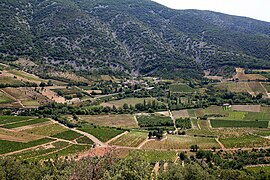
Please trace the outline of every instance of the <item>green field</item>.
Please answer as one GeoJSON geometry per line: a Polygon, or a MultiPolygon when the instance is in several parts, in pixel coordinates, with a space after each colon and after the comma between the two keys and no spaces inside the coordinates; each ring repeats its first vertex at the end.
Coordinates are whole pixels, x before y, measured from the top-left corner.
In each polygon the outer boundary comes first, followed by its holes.
{"type": "Polygon", "coordinates": [[[270,112],[248,112],[244,118],[244,120],[270,120],[270,112]]]}
{"type": "Polygon", "coordinates": [[[185,84],[171,84],[169,88],[171,92],[176,93],[191,93],[195,92],[195,90],[187,85],[185,84]]]}
{"type": "Polygon", "coordinates": [[[88,138],[89,137],[83,136],[77,139],[76,140],[77,143],[85,144],[89,144],[89,145],[93,144],[93,141],[88,138]]]}
{"type": "Polygon", "coordinates": [[[12,141],[0,140],[0,154],[3,154],[11,152],[16,151],[27,148],[31,147],[36,146],[50,142],[54,141],[53,140],[48,138],[43,138],[45,139],[41,139],[33,141],[27,143],[13,142],[12,141]]]}
{"type": "Polygon", "coordinates": [[[185,119],[179,118],[181,119],[176,119],[175,122],[177,128],[185,129],[189,129],[192,128],[191,120],[187,118],[185,119]]]}
{"type": "Polygon", "coordinates": [[[246,170],[257,174],[268,174],[268,178],[270,174],[270,166],[262,166],[260,167],[245,167],[246,170]]]}
{"type": "Polygon", "coordinates": [[[45,122],[49,121],[49,120],[45,118],[41,118],[39,119],[35,119],[27,121],[14,123],[2,126],[1,127],[9,129],[16,128],[20,127],[25,126],[36,124],[45,122]]]}
{"type": "Polygon", "coordinates": [[[154,114],[150,114],[148,115],[140,115],[136,116],[137,119],[140,127],[156,127],[161,126],[165,127],[165,126],[169,127],[174,125],[172,119],[170,117],[159,115],[154,114]]]}
{"type": "Polygon", "coordinates": [[[23,116],[0,116],[0,124],[5,124],[12,123],[20,121],[26,121],[32,119],[33,119],[33,117],[23,116]]]}
{"type": "Polygon", "coordinates": [[[24,83],[16,78],[7,76],[1,76],[0,79],[0,83],[1,85],[16,86],[23,86],[24,84],[24,83]]]}
{"type": "Polygon", "coordinates": [[[243,127],[260,128],[268,128],[268,125],[269,121],[245,121],[229,120],[210,120],[211,124],[213,128],[228,127],[243,127]]]}
{"type": "Polygon", "coordinates": [[[52,137],[63,139],[68,140],[74,140],[82,136],[82,135],[74,131],[70,130],[66,131],[60,133],[53,136],[52,137]]]}
{"type": "Polygon", "coordinates": [[[18,76],[22,77],[31,81],[40,81],[41,83],[41,81],[45,82],[45,81],[37,77],[22,71],[12,70],[8,71],[8,72],[17,76],[18,76]]]}
{"type": "Polygon", "coordinates": [[[2,92],[0,90],[0,104],[3,104],[15,102],[16,101],[6,95],[2,92]]]}
{"type": "Polygon", "coordinates": [[[224,137],[220,138],[220,142],[227,148],[238,148],[251,147],[249,148],[257,147],[268,146],[270,145],[270,141],[264,138],[253,135],[243,135],[245,136],[231,137],[224,137]]]}
{"type": "MultiPolygon", "coordinates": [[[[264,87],[265,87],[268,92],[270,92],[270,83],[262,83],[264,87]]],[[[269,76],[270,78],[270,74],[269,72],[269,76]]]]}
{"type": "Polygon", "coordinates": [[[103,127],[86,126],[86,127],[79,128],[79,130],[86,132],[93,135],[94,136],[100,140],[100,141],[105,142],[106,142],[116,136],[124,132],[124,130],[116,129],[115,128],[103,127]]]}
{"type": "Polygon", "coordinates": [[[137,153],[139,152],[144,158],[146,160],[150,162],[165,161],[174,161],[176,158],[176,152],[174,151],[167,151],[151,150],[131,150],[130,153],[130,155],[135,152],[137,153]]]}

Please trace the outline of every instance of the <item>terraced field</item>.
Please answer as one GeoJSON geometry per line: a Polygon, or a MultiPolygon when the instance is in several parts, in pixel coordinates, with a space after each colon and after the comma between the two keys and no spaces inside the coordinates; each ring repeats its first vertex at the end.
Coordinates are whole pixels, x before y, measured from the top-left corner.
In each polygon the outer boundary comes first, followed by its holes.
{"type": "Polygon", "coordinates": [[[111,142],[109,143],[112,145],[123,146],[132,147],[136,147],[140,145],[148,136],[149,135],[145,132],[132,131],[118,138],[111,142]]]}

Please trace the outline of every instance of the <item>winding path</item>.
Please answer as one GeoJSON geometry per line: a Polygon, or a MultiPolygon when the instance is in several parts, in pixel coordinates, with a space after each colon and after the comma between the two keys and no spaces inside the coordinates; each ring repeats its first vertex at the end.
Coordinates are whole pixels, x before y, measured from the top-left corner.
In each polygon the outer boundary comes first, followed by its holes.
{"type": "Polygon", "coordinates": [[[97,145],[101,147],[108,147],[108,145],[102,142],[94,136],[90,134],[74,128],[70,129],[72,130],[87,137],[91,140],[97,145]]]}

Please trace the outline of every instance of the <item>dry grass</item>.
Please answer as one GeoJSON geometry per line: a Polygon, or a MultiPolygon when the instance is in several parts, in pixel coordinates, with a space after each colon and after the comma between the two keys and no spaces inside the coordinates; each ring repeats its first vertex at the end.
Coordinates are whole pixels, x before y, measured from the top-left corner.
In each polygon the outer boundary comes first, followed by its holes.
{"type": "Polygon", "coordinates": [[[143,147],[143,149],[189,149],[191,145],[195,145],[196,144],[202,149],[209,149],[213,147],[219,148],[220,147],[218,143],[216,142],[214,138],[199,137],[187,136],[168,136],[168,138],[164,140],[158,141],[155,140],[147,142],[143,147]]]}
{"type": "Polygon", "coordinates": [[[260,94],[260,93],[264,95],[267,95],[268,92],[267,91],[263,85],[259,82],[249,82],[248,85],[250,88],[254,93],[256,95],[260,94]]]}
{"type": "Polygon", "coordinates": [[[15,98],[19,101],[21,101],[24,106],[29,107],[38,107],[39,105],[43,105],[47,104],[52,101],[47,98],[36,91],[35,92],[34,88],[28,87],[22,87],[18,88],[4,88],[3,91],[15,98]]]}
{"type": "Polygon", "coordinates": [[[54,77],[61,78],[77,82],[84,82],[88,83],[91,82],[87,79],[83,77],[77,75],[73,73],[67,72],[53,72],[49,73],[49,76],[54,77]]]}
{"type": "Polygon", "coordinates": [[[128,128],[137,128],[138,126],[133,116],[131,115],[127,115],[123,114],[125,115],[85,115],[79,116],[79,119],[82,121],[89,122],[87,123],[92,123],[99,126],[117,127],[128,128]]]}
{"type": "Polygon", "coordinates": [[[124,104],[126,104],[134,106],[139,103],[144,103],[144,99],[145,100],[147,104],[149,100],[150,101],[155,100],[154,98],[128,98],[119,100],[111,101],[110,101],[106,103],[101,104],[104,106],[108,106],[112,107],[114,105],[117,107],[123,107],[124,104]]]}
{"type": "Polygon", "coordinates": [[[29,134],[24,132],[20,132],[12,130],[1,128],[0,129],[0,139],[3,140],[13,141],[20,142],[28,142],[39,139],[43,138],[43,136],[36,135],[32,134],[29,134]]]}
{"type": "Polygon", "coordinates": [[[65,128],[64,127],[57,124],[48,124],[48,125],[33,127],[33,128],[22,131],[20,132],[23,132],[31,134],[46,136],[52,136],[54,135],[68,130],[69,129],[65,128]]]}
{"type": "Polygon", "coordinates": [[[232,105],[232,110],[237,111],[254,112],[261,112],[261,106],[259,105],[232,105]]]}
{"type": "Polygon", "coordinates": [[[122,146],[131,147],[136,147],[140,145],[147,137],[147,133],[143,132],[135,132],[133,131],[120,137],[116,139],[109,143],[112,145],[122,146]]]}
{"type": "Polygon", "coordinates": [[[173,116],[176,118],[189,118],[190,117],[188,111],[186,110],[181,110],[177,111],[172,111],[173,116]]]}
{"type": "Polygon", "coordinates": [[[259,74],[245,74],[245,70],[242,68],[236,68],[236,72],[237,74],[232,78],[237,79],[241,81],[246,81],[251,80],[249,81],[262,80],[266,80],[267,78],[259,74]]]}

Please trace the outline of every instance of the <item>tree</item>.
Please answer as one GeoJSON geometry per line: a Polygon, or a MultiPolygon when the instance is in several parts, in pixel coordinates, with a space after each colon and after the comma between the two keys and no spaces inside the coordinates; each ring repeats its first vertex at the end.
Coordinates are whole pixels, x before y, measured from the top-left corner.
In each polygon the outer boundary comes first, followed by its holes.
{"type": "Polygon", "coordinates": [[[187,158],[186,154],[183,152],[182,151],[179,155],[180,160],[185,161],[187,158]]]}
{"type": "Polygon", "coordinates": [[[199,146],[197,145],[192,145],[190,146],[191,152],[197,152],[197,151],[199,148],[199,146]]]}
{"type": "Polygon", "coordinates": [[[154,134],[150,131],[148,134],[148,138],[151,139],[151,138],[153,135],[154,134]]]}
{"type": "Polygon", "coordinates": [[[41,82],[39,86],[41,87],[45,87],[46,85],[46,83],[45,82],[41,82]]]}
{"type": "Polygon", "coordinates": [[[127,103],[126,102],[123,106],[124,111],[125,110],[129,109],[129,107],[127,103]]]}

